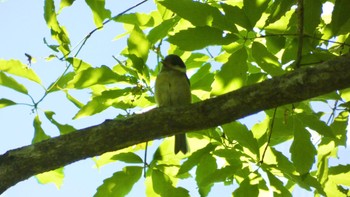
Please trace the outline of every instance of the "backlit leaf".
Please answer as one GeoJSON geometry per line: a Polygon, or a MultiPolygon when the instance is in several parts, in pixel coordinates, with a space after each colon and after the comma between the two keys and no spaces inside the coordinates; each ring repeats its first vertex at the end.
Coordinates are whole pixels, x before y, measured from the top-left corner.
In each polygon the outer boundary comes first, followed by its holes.
{"type": "Polygon", "coordinates": [[[212,93],[215,95],[220,95],[240,88],[246,84],[246,80],[248,68],[247,63],[247,52],[245,48],[240,48],[240,49],[233,53],[231,55],[228,59],[228,61],[224,64],[222,66],[219,72],[217,72],[215,76],[215,80],[212,85],[213,91],[212,89],[212,93]]]}
{"type": "Polygon", "coordinates": [[[281,75],[284,73],[283,69],[282,69],[277,57],[270,53],[264,45],[260,43],[256,42],[254,42],[252,46],[252,54],[253,56],[260,68],[269,74],[273,76],[276,76],[281,75]]]}
{"type": "Polygon", "coordinates": [[[271,23],[273,23],[278,20],[284,15],[285,15],[287,11],[291,9],[292,5],[295,4],[295,1],[276,0],[275,0],[271,6],[269,8],[270,12],[271,12],[267,20],[265,25],[267,25],[271,23]]]}
{"type": "Polygon", "coordinates": [[[85,0],[85,1],[88,5],[93,13],[94,21],[95,24],[98,28],[103,26],[103,21],[111,17],[111,11],[105,8],[105,0],[85,0]]]}
{"type": "Polygon", "coordinates": [[[124,167],[122,171],[119,171],[113,174],[113,176],[104,180],[103,184],[97,188],[97,192],[95,193],[94,197],[103,197],[107,196],[114,197],[123,197],[127,195],[131,190],[133,186],[140,178],[141,177],[143,168],[142,167],[134,166],[126,166],[128,167],[124,167]]]}
{"type": "Polygon", "coordinates": [[[61,185],[62,186],[64,178],[64,173],[63,168],[58,168],[58,169],[42,173],[35,176],[37,179],[39,183],[43,184],[54,183],[57,188],[60,189],[61,185]]]}
{"type": "Polygon", "coordinates": [[[350,7],[350,1],[344,0],[336,0],[334,6],[333,13],[332,11],[332,16],[331,27],[333,35],[337,35],[338,32],[344,24],[348,22],[350,18],[350,13],[348,10],[350,7]]]}
{"type": "Polygon", "coordinates": [[[80,72],[74,76],[73,80],[69,81],[68,85],[66,86],[69,88],[73,88],[80,89],[89,87],[94,85],[101,84],[109,84],[113,83],[127,80],[125,76],[121,76],[112,71],[109,67],[102,65],[104,66],[102,66],[98,68],[88,68],[80,72]]]}
{"type": "Polygon", "coordinates": [[[72,64],[73,67],[75,72],[77,73],[87,69],[91,67],[91,65],[87,63],[80,59],[74,57],[72,58],[67,58],[66,60],[71,64],[72,64]]]}
{"type": "Polygon", "coordinates": [[[227,4],[223,4],[221,5],[225,13],[225,17],[229,20],[242,27],[248,30],[252,30],[253,28],[252,24],[250,23],[249,19],[244,11],[240,8],[236,6],[232,6],[227,4]]]}
{"type": "Polygon", "coordinates": [[[305,33],[310,35],[314,34],[315,31],[317,26],[319,25],[322,11],[322,2],[319,0],[306,0],[308,1],[304,1],[304,5],[305,9],[304,10],[304,31],[305,33]]]}
{"type": "Polygon", "coordinates": [[[187,172],[191,170],[194,166],[198,165],[199,162],[202,157],[208,154],[213,150],[214,150],[215,146],[213,146],[210,142],[207,146],[202,149],[200,149],[190,155],[188,158],[181,166],[178,173],[179,175],[187,172]]]}
{"type": "Polygon", "coordinates": [[[206,26],[199,26],[201,27],[190,28],[179,32],[174,35],[169,37],[168,41],[173,44],[178,46],[181,50],[187,50],[189,51],[199,49],[212,45],[225,45],[230,43],[233,42],[238,39],[238,37],[234,35],[231,34],[223,35],[223,31],[218,29],[206,26]]]}
{"type": "Polygon", "coordinates": [[[53,117],[55,114],[54,112],[50,111],[45,111],[45,113],[44,113],[47,118],[51,123],[57,127],[60,133],[60,135],[68,134],[69,133],[76,130],[73,126],[66,124],[61,124],[54,119],[53,117]]]}
{"type": "Polygon", "coordinates": [[[259,148],[256,140],[253,136],[252,132],[248,130],[248,128],[244,125],[236,121],[231,123],[230,123],[222,126],[225,134],[230,141],[234,140],[238,142],[241,146],[248,148],[250,151],[256,155],[256,157],[255,159],[259,158],[259,148]]]}
{"type": "Polygon", "coordinates": [[[142,13],[132,13],[130,14],[124,14],[114,19],[115,21],[138,26],[142,26],[153,27],[154,23],[154,19],[148,14],[142,13]]]}
{"type": "Polygon", "coordinates": [[[10,88],[16,91],[20,92],[24,94],[28,94],[26,87],[19,83],[13,78],[7,75],[0,71],[0,85],[10,88]]]}
{"type": "Polygon", "coordinates": [[[216,160],[212,155],[208,154],[205,154],[200,160],[197,167],[196,172],[196,181],[199,188],[199,192],[201,195],[202,196],[207,196],[207,195],[210,191],[213,184],[212,182],[204,182],[204,180],[208,178],[213,172],[217,170],[217,167],[216,160]]]}
{"type": "Polygon", "coordinates": [[[207,91],[210,91],[211,89],[211,85],[214,80],[214,74],[210,72],[211,65],[209,64],[205,64],[190,78],[191,86],[191,90],[199,89],[207,91]]]}
{"type": "Polygon", "coordinates": [[[157,42],[159,40],[167,36],[170,31],[176,24],[180,19],[179,17],[175,17],[164,21],[162,23],[150,30],[149,34],[147,35],[147,39],[153,44],[157,42]]]}
{"type": "Polygon", "coordinates": [[[308,173],[315,161],[316,150],[315,147],[311,141],[311,137],[310,133],[306,130],[302,123],[298,119],[294,119],[294,125],[295,123],[294,132],[294,139],[292,144],[290,148],[291,156],[291,158],[298,172],[303,175],[304,174],[308,173]]]}
{"type": "Polygon", "coordinates": [[[128,153],[120,153],[115,155],[110,159],[121,161],[128,163],[143,163],[142,157],[141,159],[138,155],[135,155],[137,154],[130,152],[126,152],[128,153]]]}
{"type": "Polygon", "coordinates": [[[129,37],[127,41],[128,46],[128,50],[129,54],[132,54],[136,56],[137,57],[142,59],[144,64],[147,60],[148,54],[150,48],[150,44],[142,30],[137,26],[135,26],[129,37]]]}
{"type": "Polygon", "coordinates": [[[7,99],[1,98],[0,101],[0,108],[2,108],[13,105],[17,104],[13,101],[7,99]]]}
{"type": "Polygon", "coordinates": [[[152,183],[154,192],[160,195],[160,196],[175,197],[185,197],[189,196],[188,191],[183,188],[179,187],[180,188],[175,188],[172,183],[169,177],[164,173],[158,170],[152,170],[152,183]]]}
{"type": "Polygon", "coordinates": [[[257,22],[261,17],[263,12],[264,12],[268,5],[270,1],[271,0],[244,0],[243,3],[244,4],[243,8],[242,8],[245,13],[245,14],[249,19],[251,26],[254,27],[257,22]]]}
{"type": "Polygon", "coordinates": [[[284,186],[282,181],[280,180],[274,175],[271,172],[267,171],[266,170],[267,176],[268,176],[272,191],[273,191],[273,196],[290,197],[288,196],[292,197],[292,195],[285,186],[284,186]]]}
{"type": "Polygon", "coordinates": [[[198,27],[203,26],[209,26],[217,28],[221,30],[229,30],[232,32],[237,32],[236,28],[233,22],[228,20],[224,17],[218,8],[208,5],[210,4],[201,3],[197,1],[187,0],[179,0],[175,1],[171,0],[166,0],[162,1],[158,2],[181,17],[191,22],[193,25],[198,27]]]}
{"type": "Polygon", "coordinates": [[[71,6],[74,2],[76,0],[61,0],[60,5],[60,10],[61,10],[66,7],[71,6]]]}
{"type": "MultiPolygon", "coordinates": [[[[70,51],[69,47],[70,43],[69,37],[67,32],[65,28],[59,25],[59,23],[57,19],[57,15],[55,9],[55,5],[53,0],[45,0],[44,11],[44,17],[47,24],[51,31],[52,38],[56,40],[59,44],[58,49],[65,55],[67,55],[70,51]]],[[[45,39],[44,42],[46,42],[45,39]]]]}
{"type": "Polygon", "coordinates": [[[33,69],[29,68],[29,67],[18,60],[4,60],[0,59],[0,71],[2,71],[11,74],[28,79],[37,83],[41,84],[41,80],[40,79],[34,71],[33,69]]]}
{"type": "Polygon", "coordinates": [[[40,120],[38,115],[36,116],[35,117],[33,122],[34,130],[34,136],[32,142],[33,144],[50,138],[51,137],[46,134],[45,133],[41,126],[42,123],[41,120],[40,120]]]}

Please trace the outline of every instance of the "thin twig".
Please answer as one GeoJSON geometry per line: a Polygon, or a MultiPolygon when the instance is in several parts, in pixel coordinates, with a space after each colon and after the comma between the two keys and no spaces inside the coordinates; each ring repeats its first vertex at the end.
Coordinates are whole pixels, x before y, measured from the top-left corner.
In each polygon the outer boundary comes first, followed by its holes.
{"type": "MultiPolygon", "coordinates": [[[[105,25],[111,21],[119,17],[129,11],[148,1],[149,0],[144,0],[127,9],[113,17],[103,22],[103,25],[94,29],[89,33],[85,36],[83,40],[81,40],[77,46],[81,45],[75,54],[74,57],[77,57],[79,53],[81,50],[93,33],[100,29],[105,25]]],[[[36,106],[47,96],[49,92],[68,71],[71,65],[72,64],[69,64],[59,78],[48,88],[43,96],[39,100],[39,101],[34,103],[34,106],[36,106]]],[[[72,51],[71,51],[65,55],[61,58],[59,59],[61,60],[65,59],[72,51]]],[[[74,48],[76,48],[75,46],[74,48]]]]}
{"type": "MultiPolygon", "coordinates": [[[[252,40],[255,39],[270,37],[278,37],[285,36],[296,37],[300,35],[298,34],[294,34],[290,33],[284,34],[273,34],[269,33],[269,34],[257,36],[255,37],[251,37],[247,38],[252,40]]],[[[309,38],[322,41],[335,44],[342,45],[350,47],[350,44],[334,41],[320,38],[306,34],[304,34],[303,37],[309,38]]]]}
{"type": "Polygon", "coordinates": [[[277,106],[274,110],[274,111],[272,119],[270,126],[270,128],[268,130],[270,131],[269,134],[268,138],[267,143],[264,149],[261,160],[260,159],[260,164],[262,164],[268,147],[269,146],[272,135],[273,128],[276,114],[277,108],[277,106]]]}
{"type": "MultiPolygon", "coordinates": [[[[111,18],[103,22],[103,25],[94,29],[85,36],[82,41],[79,42],[79,44],[82,43],[74,57],[76,57],[89,38],[90,38],[92,34],[96,32],[97,30],[102,29],[104,25],[105,25],[111,21],[116,19],[126,13],[135,8],[148,1],[149,0],[144,0],[138,3],[133,6],[130,7],[122,12],[111,18]]],[[[63,56],[65,57],[60,58],[61,60],[67,57],[71,52],[71,51],[65,55],[63,56]]]]}
{"type": "Polygon", "coordinates": [[[300,65],[302,58],[303,41],[304,37],[304,1],[302,0],[298,0],[298,7],[297,11],[298,17],[298,47],[296,60],[295,67],[298,68],[300,67],[300,65]]]}
{"type": "Polygon", "coordinates": [[[148,145],[148,141],[146,141],[145,151],[144,156],[144,176],[146,179],[147,165],[148,165],[147,162],[147,157],[148,145]]]}

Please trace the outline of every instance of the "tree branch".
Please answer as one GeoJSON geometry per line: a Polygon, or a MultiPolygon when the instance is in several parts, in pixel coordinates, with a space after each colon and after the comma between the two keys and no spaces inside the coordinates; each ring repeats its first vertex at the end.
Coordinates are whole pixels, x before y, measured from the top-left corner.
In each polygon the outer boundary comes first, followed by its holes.
{"type": "Polygon", "coordinates": [[[337,90],[350,87],[350,57],[341,57],[315,66],[305,67],[278,77],[253,85],[201,102],[177,108],[160,108],[122,120],[108,120],[99,125],[79,130],[75,132],[43,141],[39,143],[11,150],[0,156],[0,193],[17,183],[39,173],[55,169],[85,158],[120,149],[143,142],[185,132],[209,128],[231,122],[237,119],[271,108],[308,99],[337,90]]]}

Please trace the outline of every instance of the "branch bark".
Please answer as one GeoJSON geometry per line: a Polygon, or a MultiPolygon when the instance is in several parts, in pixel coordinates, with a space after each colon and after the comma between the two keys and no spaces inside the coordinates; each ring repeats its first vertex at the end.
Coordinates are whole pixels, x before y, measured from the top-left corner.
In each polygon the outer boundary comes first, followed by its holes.
{"type": "Polygon", "coordinates": [[[101,124],[73,132],[69,134],[57,137],[35,144],[11,150],[0,156],[0,193],[19,182],[39,173],[55,169],[85,158],[120,149],[136,144],[181,133],[209,128],[231,122],[235,120],[255,113],[264,110],[287,104],[301,101],[344,88],[350,87],[350,57],[340,57],[318,65],[302,68],[278,77],[253,85],[207,100],[186,106],[174,108],[160,108],[122,120],[108,120],[101,124]]]}

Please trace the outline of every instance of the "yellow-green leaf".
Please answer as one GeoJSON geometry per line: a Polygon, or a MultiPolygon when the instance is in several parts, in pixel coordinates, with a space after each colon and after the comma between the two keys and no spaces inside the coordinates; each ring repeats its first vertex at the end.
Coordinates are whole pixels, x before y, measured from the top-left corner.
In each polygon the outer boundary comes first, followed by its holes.
{"type": "Polygon", "coordinates": [[[103,25],[103,21],[106,19],[111,17],[111,13],[110,10],[106,9],[105,6],[105,0],[85,0],[85,1],[88,5],[92,11],[94,19],[94,24],[95,22],[96,27],[102,27],[103,25]]]}
{"type": "Polygon", "coordinates": [[[0,85],[7,87],[19,92],[26,94],[28,94],[28,92],[26,88],[21,84],[17,82],[14,78],[7,76],[7,75],[0,71],[0,85]]]}
{"type": "Polygon", "coordinates": [[[3,108],[9,106],[17,104],[14,102],[14,101],[2,98],[1,100],[0,98],[0,108],[3,108]]]}
{"type": "Polygon", "coordinates": [[[33,144],[50,138],[51,137],[46,134],[45,133],[41,126],[42,123],[41,120],[40,120],[38,115],[36,116],[35,117],[33,123],[35,134],[34,132],[34,136],[32,142],[33,144]]]}
{"type": "Polygon", "coordinates": [[[63,167],[58,169],[46,172],[36,175],[36,177],[39,183],[43,184],[54,183],[58,189],[62,186],[64,177],[63,167]]]}
{"type": "Polygon", "coordinates": [[[25,64],[18,60],[6,60],[0,59],[0,71],[1,71],[18,76],[28,79],[37,83],[41,84],[41,80],[40,79],[34,71],[34,70],[30,68],[25,64]]]}
{"type": "Polygon", "coordinates": [[[122,171],[119,171],[113,174],[113,176],[104,180],[103,184],[97,188],[97,192],[95,193],[94,197],[104,197],[108,196],[119,197],[123,197],[127,195],[131,190],[133,186],[140,178],[142,174],[143,167],[133,166],[126,166],[128,167],[124,167],[122,171]]]}
{"type": "Polygon", "coordinates": [[[121,81],[125,81],[126,77],[125,76],[121,76],[112,71],[109,67],[102,65],[104,66],[102,66],[98,68],[88,68],[80,72],[74,76],[73,80],[69,81],[67,87],[68,88],[73,88],[80,89],[89,87],[98,84],[109,84],[121,81]]]}

